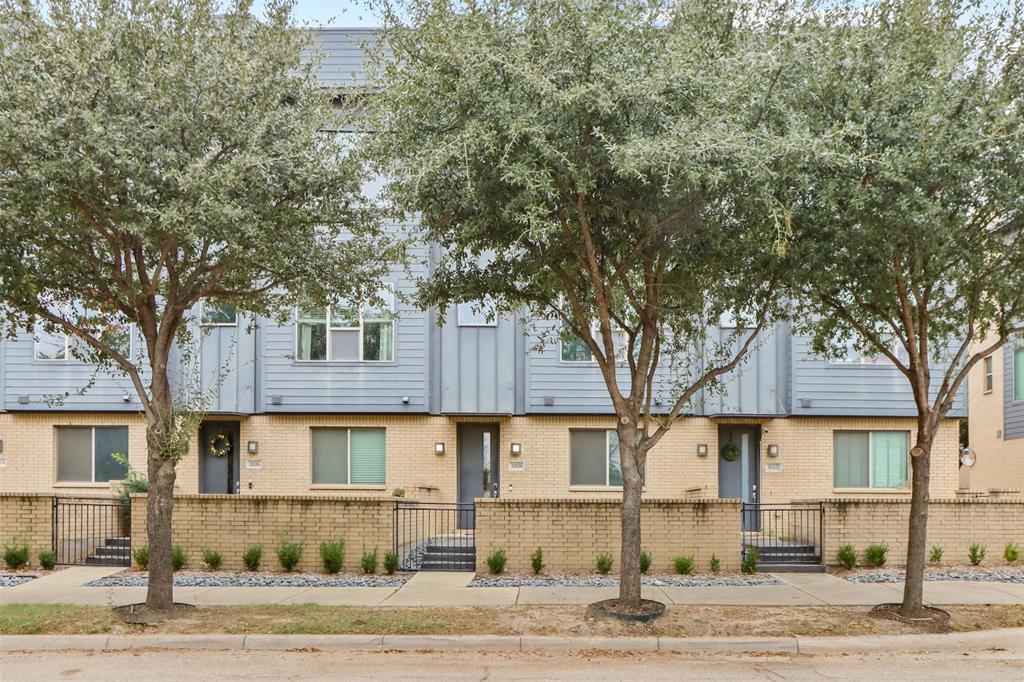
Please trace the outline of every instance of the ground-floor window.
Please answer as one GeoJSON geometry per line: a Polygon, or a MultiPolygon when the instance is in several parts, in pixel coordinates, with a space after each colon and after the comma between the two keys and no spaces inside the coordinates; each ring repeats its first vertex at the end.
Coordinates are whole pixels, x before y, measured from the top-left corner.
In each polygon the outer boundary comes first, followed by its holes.
{"type": "Polygon", "coordinates": [[[1024,401],[1024,346],[1014,349],[1014,401],[1024,401]]]}
{"type": "Polygon", "coordinates": [[[112,427],[57,427],[57,482],[104,482],[122,480],[127,475],[128,437],[128,428],[123,426],[112,427]]]}
{"type": "Polygon", "coordinates": [[[834,436],[834,487],[839,488],[905,488],[908,482],[909,431],[835,431],[834,436]]]}
{"type": "Polygon", "coordinates": [[[570,430],[571,485],[622,486],[622,475],[618,436],[615,430],[581,430],[570,430]]]}
{"type": "Polygon", "coordinates": [[[385,428],[313,428],[312,433],[312,483],[322,485],[384,485],[386,473],[386,449],[385,428]]]}

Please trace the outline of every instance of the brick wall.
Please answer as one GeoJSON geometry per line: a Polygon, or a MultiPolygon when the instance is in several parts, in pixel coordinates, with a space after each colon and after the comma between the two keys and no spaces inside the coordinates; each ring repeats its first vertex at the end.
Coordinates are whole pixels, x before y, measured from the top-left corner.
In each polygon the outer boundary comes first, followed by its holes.
{"type": "MultiPolygon", "coordinates": [[[[986,544],[987,554],[983,565],[1004,564],[1003,553],[1006,544],[1014,542],[1024,551],[1024,499],[932,499],[929,509],[928,530],[928,547],[939,546],[944,548],[943,563],[968,563],[968,547],[973,543],[986,544]]],[[[836,552],[841,545],[850,544],[863,556],[863,549],[870,544],[883,542],[889,545],[888,564],[905,566],[910,500],[846,499],[830,499],[825,501],[825,560],[831,565],[836,564],[836,552]]]]}
{"type": "Polygon", "coordinates": [[[51,527],[52,521],[52,496],[48,494],[14,494],[0,493],[0,545],[15,544],[28,544],[30,551],[30,563],[38,566],[38,552],[51,549],[52,541],[51,527]]]}
{"type": "MultiPolygon", "coordinates": [[[[617,568],[619,563],[621,528],[620,503],[605,499],[550,499],[524,500],[502,499],[477,501],[476,534],[478,572],[486,571],[486,558],[495,549],[504,549],[508,556],[507,570],[513,572],[530,572],[530,555],[538,546],[543,548],[546,571],[555,573],[593,572],[597,554],[611,551],[617,568]]],[[[649,499],[644,501],[642,509],[642,546],[653,554],[652,572],[673,572],[672,561],[678,555],[694,555],[698,570],[707,570],[711,554],[718,555],[723,570],[739,570],[741,535],[739,502],[730,500],[649,499]]]]}
{"type": "MultiPolygon", "coordinates": [[[[344,570],[359,572],[362,552],[377,549],[379,562],[392,545],[393,499],[364,497],[330,498],[319,496],[270,496],[184,495],[175,497],[173,516],[173,542],[187,550],[189,567],[198,568],[202,565],[202,550],[208,548],[221,552],[224,569],[243,569],[242,554],[251,545],[263,546],[262,568],[272,570],[281,570],[275,552],[282,538],[303,544],[303,552],[297,570],[317,571],[321,569],[319,549],[320,542],[344,539],[346,546],[344,570]]],[[[132,547],[148,544],[146,524],[146,495],[132,495],[132,547]]]]}

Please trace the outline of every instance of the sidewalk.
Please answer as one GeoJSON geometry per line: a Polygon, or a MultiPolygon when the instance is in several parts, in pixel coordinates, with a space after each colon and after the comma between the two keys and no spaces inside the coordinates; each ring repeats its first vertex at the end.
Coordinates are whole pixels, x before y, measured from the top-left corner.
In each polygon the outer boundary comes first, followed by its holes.
{"type": "MultiPolygon", "coordinates": [[[[420,572],[401,587],[175,587],[175,599],[200,606],[295,604],[313,603],[325,605],[368,606],[476,606],[586,604],[616,596],[618,587],[467,587],[473,576],[469,573],[420,572]]],[[[644,586],[644,596],[670,605],[833,606],[872,606],[879,603],[900,601],[903,583],[879,584],[853,583],[831,575],[813,574],[776,574],[785,585],[688,587],[644,586]]],[[[0,588],[0,604],[27,603],[62,603],[84,605],[119,605],[144,601],[146,587],[85,587],[84,583],[120,572],[121,568],[76,566],[59,571],[14,587],[0,588]]],[[[1024,584],[949,581],[924,583],[925,601],[938,605],[975,604],[1024,604],[1024,584]]]]}

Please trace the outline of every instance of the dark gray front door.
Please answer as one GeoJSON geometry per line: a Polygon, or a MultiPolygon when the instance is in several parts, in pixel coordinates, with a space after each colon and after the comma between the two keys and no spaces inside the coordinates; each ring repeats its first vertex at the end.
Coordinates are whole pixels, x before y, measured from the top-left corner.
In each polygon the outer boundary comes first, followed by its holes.
{"type": "MultiPolygon", "coordinates": [[[[747,503],[759,503],[759,476],[760,470],[759,441],[760,429],[756,426],[720,426],[719,431],[718,467],[719,481],[719,498],[739,499],[747,503]],[[730,462],[723,458],[722,450],[729,442],[739,447],[740,457],[730,462]]],[[[752,525],[756,525],[756,514],[744,515],[744,530],[756,530],[752,525]]]]}
{"type": "Polygon", "coordinates": [[[240,462],[239,449],[240,426],[238,422],[224,421],[211,421],[202,423],[199,434],[200,444],[200,474],[199,489],[201,493],[214,494],[237,494],[240,477],[239,466],[240,462]],[[229,445],[230,452],[221,457],[213,453],[218,450],[222,450],[229,445]]]}
{"type": "Polygon", "coordinates": [[[462,423],[458,425],[458,502],[462,504],[472,504],[475,499],[481,497],[498,497],[500,485],[499,426],[495,424],[462,423]]]}

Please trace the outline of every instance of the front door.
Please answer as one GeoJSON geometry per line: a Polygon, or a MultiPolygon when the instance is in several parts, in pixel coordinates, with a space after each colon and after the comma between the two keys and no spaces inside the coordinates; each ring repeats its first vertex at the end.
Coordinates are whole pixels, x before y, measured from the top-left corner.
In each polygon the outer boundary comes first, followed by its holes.
{"type": "Polygon", "coordinates": [[[238,422],[226,421],[209,421],[202,424],[199,432],[200,448],[199,489],[201,493],[214,494],[234,494],[239,492],[240,465],[239,447],[240,427],[238,422]]]}
{"type": "MultiPolygon", "coordinates": [[[[497,424],[461,423],[458,427],[458,440],[457,447],[459,504],[471,504],[479,497],[498,497],[500,488],[499,428],[497,424]]],[[[461,521],[460,526],[471,527],[472,517],[467,515],[467,519],[461,521]]]]}
{"type": "MultiPolygon", "coordinates": [[[[760,502],[759,493],[760,454],[759,443],[760,428],[756,426],[720,426],[719,431],[718,472],[719,476],[719,498],[740,499],[747,504],[760,502]],[[735,447],[726,448],[727,444],[735,447]],[[737,454],[733,460],[732,453],[737,454]]],[[[743,514],[743,530],[757,530],[758,513],[743,514]]]]}

